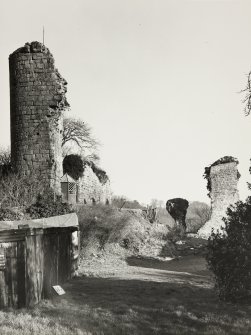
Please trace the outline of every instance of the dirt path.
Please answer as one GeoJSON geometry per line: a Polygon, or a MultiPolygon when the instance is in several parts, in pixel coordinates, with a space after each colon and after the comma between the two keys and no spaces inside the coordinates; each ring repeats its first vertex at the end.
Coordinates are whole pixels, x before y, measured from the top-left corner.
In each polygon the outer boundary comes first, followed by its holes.
{"type": "Polygon", "coordinates": [[[242,307],[221,303],[212,288],[212,282],[204,258],[196,256],[187,256],[179,260],[163,261],[157,259],[132,257],[127,259],[127,264],[121,263],[119,269],[113,269],[112,264],[94,263],[91,270],[86,267],[86,272],[84,276],[76,278],[63,287],[67,293],[63,296],[54,298],[49,304],[42,307],[42,314],[50,317],[54,315],[63,320],[70,320],[79,334],[137,334],[179,334],[183,335],[192,334],[220,335],[239,334],[251,334],[251,326],[249,322],[251,315],[250,307],[242,307]]]}

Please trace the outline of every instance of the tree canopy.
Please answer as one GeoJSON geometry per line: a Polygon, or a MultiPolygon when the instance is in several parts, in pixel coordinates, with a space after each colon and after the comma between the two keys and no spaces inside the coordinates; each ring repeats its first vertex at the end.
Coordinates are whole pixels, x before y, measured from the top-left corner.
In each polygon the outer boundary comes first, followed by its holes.
{"type": "MultiPolygon", "coordinates": [[[[91,127],[85,122],[80,119],[76,119],[67,117],[69,118],[64,118],[63,123],[63,130],[62,147],[66,147],[68,145],[72,145],[77,147],[79,153],[83,156],[85,160],[94,161],[99,160],[98,151],[99,142],[95,138],[92,133],[91,127]]],[[[66,152],[67,155],[70,152],[66,152]]]]}

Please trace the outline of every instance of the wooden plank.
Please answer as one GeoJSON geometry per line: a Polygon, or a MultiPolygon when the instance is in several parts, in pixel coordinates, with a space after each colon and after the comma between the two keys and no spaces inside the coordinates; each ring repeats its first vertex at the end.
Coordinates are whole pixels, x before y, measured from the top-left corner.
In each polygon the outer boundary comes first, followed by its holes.
{"type": "Polygon", "coordinates": [[[10,230],[0,230],[0,243],[13,242],[15,242],[20,241],[25,239],[26,232],[27,231],[23,229],[19,229],[15,230],[14,229],[10,230]]]}
{"type": "Polygon", "coordinates": [[[58,258],[58,284],[62,284],[71,278],[71,231],[63,232],[62,233],[60,228],[58,236],[59,240],[58,249],[59,247],[58,258]]]}
{"type": "Polygon", "coordinates": [[[0,273],[0,308],[4,308],[8,306],[8,292],[5,278],[5,274],[6,270],[1,270],[0,273]]]}
{"type": "Polygon", "coordinates": [[[0,252],[2,256],[1,268],[0,273],[0,308],[3,308],[8,307],[8,287],[6,281],[6,275],[7,271],[6,266],[7,266],[6,257],[6,250],[5,252],[6,247],[10,246],[10,244],[6,244],[0,244],[0,252]]]}
{"type": "Polygon", "coordinates": [[[18,282],[17,284],[18,304],[18,308],[21,308],[26,306],[26,275],[25,271],[26,267],[25,261],[26,257],[26,251],[25,247],[26,243],[25,241],[19,241],[17,245],[17,278],[18,282]]]}
{"type": "Polygon", "coordinates": [[[59,250],[58,245],[59,244],[58,239],[58,233],[55,232],[54,234],[45,234],[44,237],[43,249],[44,253],[44,271],[43,292],[42,294],[43,298],[50,298],[52,295],[52,286],[54,286],[58,284],[58,254],[59,250]]]}
{"type": "Polygon", "coordinates": [[[40,235],[31,235],[26,237],[26,277],[26,306],[33,306],[39,302],[42,298],[43,276],[43,262],[44,258],[43,247],[43,235],[39,234],[40,235]]]}
{"type": "Polygon", "coordinates": [[[14,308],[18,307],[18,293],[17,286],[18,288],[17,267],[17,242],[12,242],[9,247],[6,248],[6,281],[8,289],[8,306],[10,307],[14,307],[14,308]]]}

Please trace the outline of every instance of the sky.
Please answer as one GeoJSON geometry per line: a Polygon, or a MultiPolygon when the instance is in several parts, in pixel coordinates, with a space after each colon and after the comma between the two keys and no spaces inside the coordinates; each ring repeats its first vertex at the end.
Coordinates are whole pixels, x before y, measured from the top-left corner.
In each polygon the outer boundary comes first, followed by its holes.
{"type": "Polygon", "coordinates": [[[80,118],[92,127],[94,136],[102,143],[100,150],[101,167],[106,170],[111,180],[112,189],[115,195],[124,195],[131,199],[146,203],[155,198],[165,201],[175,197],[182,197],[192,201],[208,201],[206,183],[203,177],[204,168],[223,156],[230,155],[240,159],[239,170],[242,176],[239,182],[240,198],[245,199],[249,194],[246,183],[250,180],[249,170],[251,154],[251,116],[244,117],[244,95],[239,92],[246,87],[248,73],[251,69],[251,1],[181,0],[76,0],[72,1],[60,0],[0,0],[0,146],[5,147],[10,144],[10,124],[8,55],[30,41],[42,41],[42,27],[45,26],[45,44],[53,54],[56,66],[68,83],[67,99],[71,106],[68,116],[80,118]]]}

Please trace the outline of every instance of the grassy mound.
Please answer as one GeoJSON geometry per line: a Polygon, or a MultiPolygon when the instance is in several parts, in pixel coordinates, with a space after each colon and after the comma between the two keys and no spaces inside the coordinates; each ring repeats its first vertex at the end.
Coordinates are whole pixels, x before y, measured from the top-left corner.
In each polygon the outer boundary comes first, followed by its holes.
{"type": "Polygon", "coordinates": [[[151,223],[143,217],[141,210],[120,210],[113,207],[98,204],[94,206],[81,206],[77,212],[79,220],[81,239],[81,253],[80,257],[82,266],[88,268],[98,266],[103,268],[112,264],[114,269],[118,269],[125,265],[126,259],[131,256],[138,256],[138,255],[155,257],[160,255],[163,246],[167,244],[166,237],[169,229],[167,224],[162,224],[157,222],[151,223]]]}

